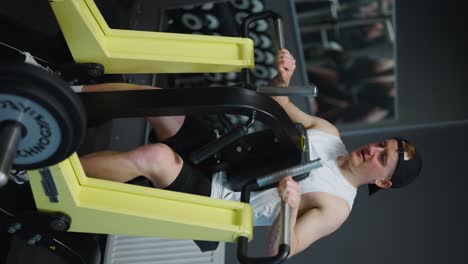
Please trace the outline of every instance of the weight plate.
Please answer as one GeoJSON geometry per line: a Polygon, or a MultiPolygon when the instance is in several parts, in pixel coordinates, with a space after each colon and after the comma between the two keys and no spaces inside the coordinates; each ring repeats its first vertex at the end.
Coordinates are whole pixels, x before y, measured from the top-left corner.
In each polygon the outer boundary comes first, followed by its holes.
{"type": "Polygon", "coordinates": [[[264,6],[262,2],[259,0],[252,0],[252,7],[250,8],[251,12],[256,13],[258,13],[264,10],[264,6]]]}
{"type": "Polygon", "coordinates": [[[210,2],[208,3],[206,3],[201,6],[201,9],[205,11],[209,11],[213,9],[214,5],[214,3],[210,2]]]}
{"type": "Polygon", "coordinates": [[[11,70],[15,71],[18,76],[27,80],[31,80],[34,84],[38,84],[41,91],[50,93],[48,99],[51,100],[56,99],[59,103],[58,105],[63,106],[65,112],[69,118],[66,121],[70,120],[73,124],[71,145],[69,151],[73,152],[77,149],[84,137],[86,129],[86,114],[83,106],[79,98],[71,89],[68,83],[61,79],[46,72],[41,69],[31,65],[24,65],[24,64],[17,67],[10,67],[11,70]]]}
{"type": "Polygon", "coordinates": [[[37,67],[21,63],[0,67],[0,81],[1,85],[0,94],[0,121],[12,120],[23,125],[27,130],[25,135],[20,142],[13,165],[14,169],[34,169],[55,164],[66,158],[78,148],[84,136],[86,125],[86,120],[84,110],[78,97],[71,90],[68,84],[45,71],[37,67]]]}
{"type": "Polygon", "coordinates": [[[272,42],[270,37],[266,35],[262,34],[260,36],[261,45],[259,46],[264,49],[267,49],[271,47],[272,46],[272,42]]]}
{"type": "Polygon", "coordinates": [[[276,76],[278,72],[276,68],[272,67],[269,67],[270,76],[269,77],[270,79],[276,76]]]}
{"type": "Polygon", "coordinates": [[[258,87],[268,86],[269,84],[269,82],[265,80],[256,80],[255,82],[255,86],[258,87]]]}
{"type": "Polygon", "coordinates": [[[237,9],[243,10],[248,9],[250,5],[250,1],[248,0],[231,0],[231,2],[232,6],[236,8],[237,9]]]}
{"type": "Polygon", "coordinates": [[[237,76],[237,73],[233,72],[227,72],[229,73],[225,73],[225,79],[228,80],[233,81],[231,80],[236,80],[237,76]]]}
{"type": "Polygon", "coordinates": [[[252,73],[256,78],[261,79],[268,79],[269,75],[269,73],[266,67],[262,65],[256,65],[252,73]]]}
{"type": "Polygon", "coordinates": [[[46,108],[39,104],[29,98],[12,94],[16,93],[11,91],[8,93],[0,93],[0,109],[3,111],[0,115],[0,123],[7,121],[13,121],[22,125],[25,132],[17,147],[17,153],[13,163],[17,165],[34,164],[49,159],[57,152],[63,138],[62,131],[59,124],[60,120],[46,108]]]}
{"type": "Polygon", "coordinates": [[[242,24],[242,22],[246,16],[247,17],[249,14],[246,12],[237,12],[234,16],[236,22],[240,25],[242,24]]]}
{"type": "Polygon", "coordinates": [[[267,21],[263,20],[258,20],[255,29],[258,32],[264,32],[268,29],[269,25],[267,21]]]}
{"type": "Polygon", "coordinates": [[[203,26],[203,22],[202,21],[199,17],[192,13],[184,13],[181,19],[184,26],[193,31],[194,30],[198,30],[202,29],[203,26]]]}
{"type": "Polygon", "coordinates": [[[72,91],[68,83],[61,79],[44,72],[39,69],[33,69],[37,71],[28,71],[29,74],[33,74],[37,82],[41,83],[41,87],[43,88],[47,87],[47,91],[51,92],[53,96],[59,100],[71,119],[73,123],[73,137],[77,139],[73,145],[77,145],[72,147],[74,152],[79,145],[80,145],[86,131],[86,113],[81,101],[76,93],[72,91]]]}
{"type": "Polygon", "coordinates": [[[265,53],[262,51],[258,49],[254,49],[254,59],[256,63],[261,63],[265,61],[265,53]]]}
{"type": "Polygon", "coordinates": [[[265,51],[265,64],[269,65],[273,65],[275,63],[275,59],[276,59],[274,54],[273,53],[269,51],[265,51]]]}
{"type": "Polygon", "coordinates": [[[204,75],[209,81],[214,82],[218,82],[222,80],[223,80],[223,76],[222,73],[205,73],[204,75]]]}
{"type": "Polygon", "coordinates": [[[213,30],[219,28],[220,24],[219,20],[213,15],[209,14],[205,14],[205,18],[207,22],[207,28],[213,30]]]}
{"type": "Polygon", "coordinates": [[[186,5],[182,7],[184,10],[191,10],[195,8],[195,5],[191,4],[193,5],[186,5]]]}
{"type": "Polygon", "coordinates": [[[251,38],[254,44],[254,46],[258,46],[260,43],[260,41],[258,35],[253,32],[249,32],[249,38],[251,38]]]}

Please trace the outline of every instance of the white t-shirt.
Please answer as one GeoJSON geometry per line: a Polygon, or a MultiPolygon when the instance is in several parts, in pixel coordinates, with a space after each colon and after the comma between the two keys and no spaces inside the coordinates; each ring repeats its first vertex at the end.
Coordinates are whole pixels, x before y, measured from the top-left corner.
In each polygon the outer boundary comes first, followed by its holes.
{"type": "MultiPolygon", "coordinates": [[[[356,188],[350,184],[342,174],[337,165],[336,158],[340,156],[348,155],[345,146],[339,137],[314,129],[307,130],[309,143],[310,159],[312,160],[317,158],[321,158],[322,167],[312,170],[307,178],[299,182],[301,189],[301,193],[322,192],[330,194],[344,199],[348,204],[351,210],[357,192],[356,188]]],[[[267,226],[272,225],[278,214],[280,209],[280,199],[276,188],[272,188],[264,191],[252,192],[251,195],[250,203],[254,211],[254,225],[259,226],[267,226]]],[[[218,172],[213,176],[211,197],[220,199],[240,201],[240,192],[235,192],[230,189],[224,172],[218,172]]]]}

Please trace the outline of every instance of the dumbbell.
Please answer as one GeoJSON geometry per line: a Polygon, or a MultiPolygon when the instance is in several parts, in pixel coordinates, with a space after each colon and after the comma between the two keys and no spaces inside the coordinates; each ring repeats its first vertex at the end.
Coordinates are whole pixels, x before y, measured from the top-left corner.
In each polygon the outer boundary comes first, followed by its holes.
{"type": "Polygon", "coordinates": [[[67,158],[78,148],[84,137],[86,126],[86,114],[79,98],[70,88],[68,83],[45,71],[35,66],[23,63],[13,63],[0,66],[0,187],[5,185],[8,181],[8,177],[11,168],[18,170],[36,169],[53,165],[67,158]]]}
{"type": "Polygon", "coordinates": [[[204,25],[202,18],[195,13],[187,12],[182,15],[181,18],[182,23],[185,28],[190,30],[191,31],[197,31],[202,29],[204,25]]]}

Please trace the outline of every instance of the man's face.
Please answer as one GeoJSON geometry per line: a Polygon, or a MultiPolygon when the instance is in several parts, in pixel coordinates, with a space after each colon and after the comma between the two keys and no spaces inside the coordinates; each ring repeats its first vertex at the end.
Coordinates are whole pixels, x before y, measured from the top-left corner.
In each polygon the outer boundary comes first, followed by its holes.
{"type": "Polygon", "coordinates": [[[355,173],[364,177],[370,180],[389,180],[389,176],[392,175],[396,167],[398,156],[398,147],[396,139],[388,139],[381,142],[365,145],[350,153],[350,167],[355,173]]]}

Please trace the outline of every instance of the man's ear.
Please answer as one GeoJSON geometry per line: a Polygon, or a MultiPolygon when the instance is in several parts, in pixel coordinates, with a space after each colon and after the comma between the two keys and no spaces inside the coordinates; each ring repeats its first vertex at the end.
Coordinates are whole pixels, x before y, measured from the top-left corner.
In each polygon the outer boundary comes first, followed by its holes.
{"type": "Polygon", "coordinates": [[[392,186],[392,182],[389,180],[376,180],[375,183],[378,187],[385,189],[390,188],[392,186]]]}

